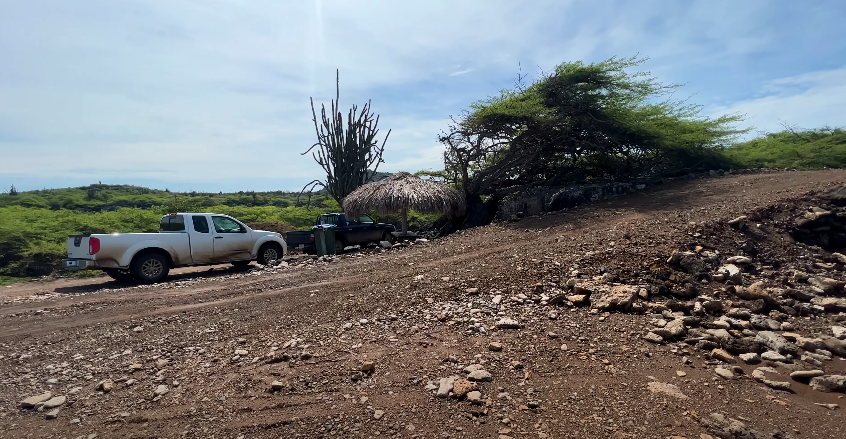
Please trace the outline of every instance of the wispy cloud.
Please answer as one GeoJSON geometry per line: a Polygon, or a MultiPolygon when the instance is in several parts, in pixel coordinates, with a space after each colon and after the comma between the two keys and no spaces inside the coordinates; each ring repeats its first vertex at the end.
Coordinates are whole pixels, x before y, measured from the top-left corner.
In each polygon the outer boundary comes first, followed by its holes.
{"type": "Polygon", "coordinates": [[[412,171],[439,168],[442,150],[436,139],[450,114],[457,114],[470,103],[513,85],[520,64],[524,74],[551,70],[557,63],[574,60],[597,61],[612,56],[646,55],[652,59],[646,67],[666,82],[685,83],[682,93],[692,94],[711,111],[743,111],[758,128],[779,129],[768,121],[781,119],[804,126],[846,124],[841,118],[844,96],[842,70],[846,64],[846,11],[837,0],[801,4],[784,0],[644,2],[537,0],[531,8],[512,0],[431,1],[414,3],[379,0],[320,0],[305,2],[202,0],[126,0],[121,2],[44,0],[40,2],[2,2],[0,11],[0,185],[35,188],[103,181],[150,184],[160,187],[218,190],[297,189],[321,173],[309,156],[299,155],[314,142],[309,96],[318,104],[334,97],[335,68],[340,69],[342,108],[372,100],[384,131],[393,128],[383,169],[412,171]]]}

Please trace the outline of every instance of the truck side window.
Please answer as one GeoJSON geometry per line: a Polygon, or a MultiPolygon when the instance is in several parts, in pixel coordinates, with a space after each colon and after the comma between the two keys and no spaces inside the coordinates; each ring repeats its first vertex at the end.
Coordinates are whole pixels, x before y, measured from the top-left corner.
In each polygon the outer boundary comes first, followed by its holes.
{"type": "Polygon", "coordinates": [[[170,232],[185,231],[184,219],[183,215],[167,215],[162,218],[160,225],[160,231],[170,232]]]}
{"type": "Polygon", "coordinates": [[[366,215],[362,216],[358,219],[358,221],[359,223],[364,224],[374,224],[375,222],[372,218],[366,215]]]}
{"type": "Polygon", "coordinates": [[[246,232],[239,223],[229,218],[220,216],[213,216],[212,219],[215,229],[217,233],[241,233],[246,232]]]}
{"type": "Polygon", "coordinates": [[[199,233],[209,233],[209,227],[207,218],[204,216],[192,216],[192,220],[195,231],[199,233]]]}

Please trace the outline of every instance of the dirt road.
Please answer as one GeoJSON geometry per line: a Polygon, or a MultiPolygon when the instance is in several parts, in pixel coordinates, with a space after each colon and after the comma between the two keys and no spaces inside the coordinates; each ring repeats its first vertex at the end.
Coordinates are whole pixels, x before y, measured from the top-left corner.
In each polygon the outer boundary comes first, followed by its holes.
{"type": "MultiPolygon", "coordinates": [[[[781,235],[779,212],[814,202],[806,193],[846,183],[842,170],[729,176],[676,183],[612,201],[457,233],[444,239],[383,252],[297,262],[276,269],[241,272],[222,267],[181,272],[162,285],[127,287],[101,278],[18,285],[0,291],[0,437],[240,437],[533,437],[695,438],[721,430],[718,412],[769,438],[776,431],[787,437],[840,438],[846,429],[842,407],[831,409],[819,404],[844,404],[843,393],[823,393],[789,377],[791,392],[776,390],[750,377],[756,366],[734,359],[727,365],[690,340],[692,333],[720,326],[712,321],[747,301],[730,296],[725,284],[711,280],[678,280],[681,273],[662,279],[670,254],[700,245],[724,255],[745,255],[760,259],[748,265],[744,286],[762,279],[767,286],[799,288],[787,277],[790,266],[844,278],[836,269],[809,267],[808,261],[826,257],[826,251],[795,245],[781,235]],[[581,285],[642,286],[645,292],[626,313],[596,308],[598,288],[585,307],[548,303],[572,278],[581,285]],[[671,315],[676,302],[685,302],[687,337],[654,344],[643,339],[650,329],[683,317],[671,315]],[[46,419],[47,412],[21,408],[22,399],[47,392],[66,398],[55,419],[46,419]],[[755,241],[725,223],[741,215],[760,215],[766,239],[755,241]],[[468,376],[467,367],[478,382],[459,380],[448,399],[435,396],[443,378],[468,376]],[[698,315],[692,303],[720,302],[720,312],[698,315]],[[661,282],[698,289],[696,295],[663,291],[661,282]],[[732,379],[720,378],[714,370],[733,366],[732,379]],[[498,328],[504,319],[514,319],[519,329],[498,328]]],[[[767,299],[766,309],[786,330],[811,339],[826,333],[839,317],[833,312],[807,316],[787,314],[781,299],[767,299]]],[[[782,376],[811,365],[794,357],[764,362],[782,376]]],[[[819,365],[828,376],[846,373],[846,362],[835,356],[819,365]]],[[[747,316],[746,328],[732,329],[735,339],[754,338],[747,316]]]]}

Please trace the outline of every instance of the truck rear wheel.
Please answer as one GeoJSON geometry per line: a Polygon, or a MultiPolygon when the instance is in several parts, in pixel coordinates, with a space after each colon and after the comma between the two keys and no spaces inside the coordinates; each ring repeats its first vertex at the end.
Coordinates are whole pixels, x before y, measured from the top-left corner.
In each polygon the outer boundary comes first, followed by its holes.
{"type": "Polygon", "coordinates": [[[107,275],[113,279],[119,282],[130,282],[134,280],[134,277],[129,269],[123,269],[111,268],[104,270],[107,275]]]}
{"type": "Polygon", "coordinates": [[[147,252],[136,256],[133,260],[130,269],[133,276],[142,283],[156,283],[161,281],[166,278],[169,272],[169,266],[167,258],[158,253],[152,252],[147,252]]]}
{"type": "Polygon", "coordinates": [[[346,243],[342,240],[340,239],[336,239],[335,244],[335,254],[338,255],[342,254],[344,251],[345,246],[346,248],[346,243]]]}
{"type": "Polygon", "coordinates": [[[281,246],[275,243],[266,243],[260,247],[257,258],[257,263],[264,265],[268,265],[274,262],[282,259],[283,252],[281,246]]]}

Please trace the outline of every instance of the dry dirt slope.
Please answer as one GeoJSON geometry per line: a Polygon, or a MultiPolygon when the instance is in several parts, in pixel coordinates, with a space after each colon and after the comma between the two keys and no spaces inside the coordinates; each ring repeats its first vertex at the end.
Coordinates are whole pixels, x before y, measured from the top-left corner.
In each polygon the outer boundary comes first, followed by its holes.
{"type": "MultiPolygon", "coordinates": [[[[244,273],[221,270],[181,275],[163,285],[127,288],[110,283],[61,283],[5,289],[0,301],[0,437],[219,437],[481,437],[626,438],[787,437],[842,438],[846,423],[836,376],[846,374],[842,340],[831,337],[842,319],[844,264],[826,250],[794,243],[788,232],[810,207],[836,208],[804,194],[846,183],[846,172],[821,171],[732,176],[691,181],[567,212],[464,232],[439,241],[371,255],[349,256],[244,273]],[[726,284],[718,268],[731,257],[741,272],[740,285],[726,284]],[[810,386],[807,378],[790,378],[791,372],[815,369],[825,374],[810,386]],[[22,408],[23,399],[51,392],[49,401],[30,400],[34,408],[22,408]],[[765,358],[761,364],[746,364],[740,355],[752,362],[756,352],[765,358]],[[749,218],[732,226],[726,222],[741,215],[749,218]]],[[[817,212],[814,222],[836,217],[817,212]]]]}

